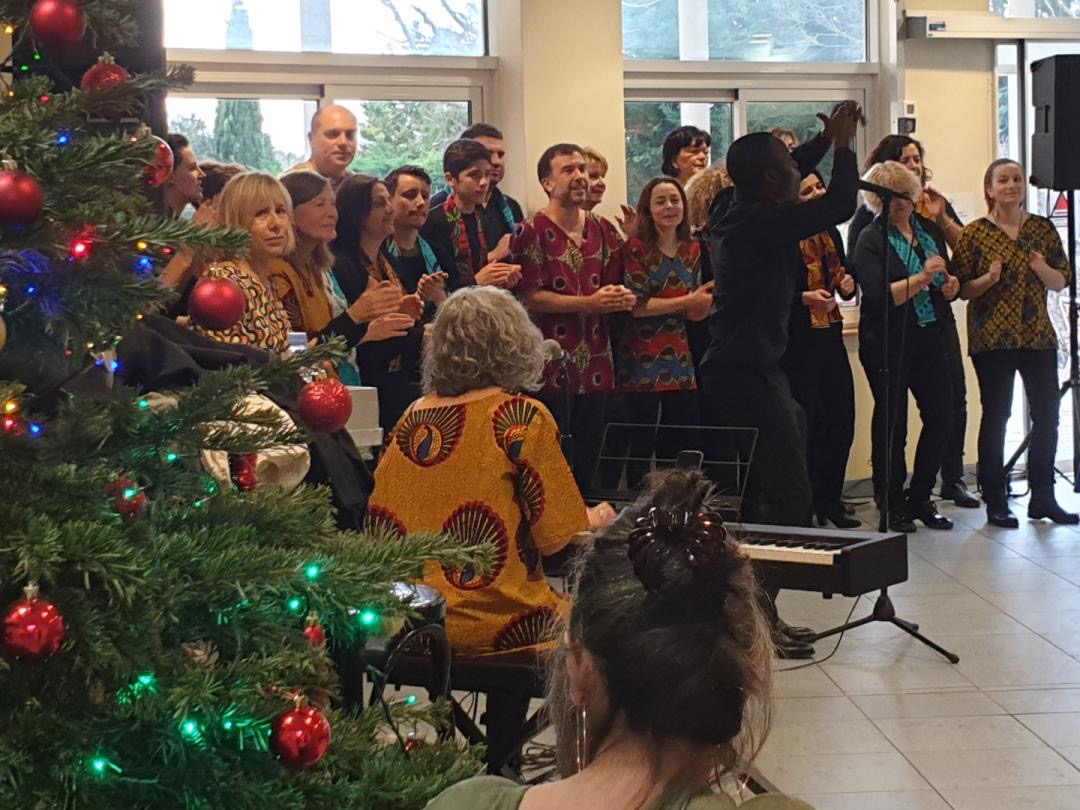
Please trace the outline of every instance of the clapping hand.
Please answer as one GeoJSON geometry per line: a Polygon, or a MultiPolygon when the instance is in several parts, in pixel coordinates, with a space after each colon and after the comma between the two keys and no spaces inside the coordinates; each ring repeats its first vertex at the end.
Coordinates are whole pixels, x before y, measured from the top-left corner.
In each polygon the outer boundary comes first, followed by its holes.
{"type": "Polygon", "coordinates": [[[934,255],[929,257],[925,263],[922,273],[925,282],[928,286],[933,283],[934,279],[938,273],[943,273],[947,274],[947,266],[944,259],[938,255],[934,255]]]}
{"type": "Polygon", "coordinates": [[[858,125],[866,123],[864,114],[856,101],[848,100],[840,103],[834,108],[830,117],[820,113],[816,116],[822,121],[824,128],[823,134],[833,143],[834,147],[848,147],[855,135],[858,125]]]}
{"type": "Polygon", "coordinates": [[[417,291],[423,301],[437,306],[444,302],[447,296],[445,285],[448,275],[442,271],[430,274],[425,274],[419,279],[417,291]]]}
{"type": "Polygon", "coordinates": [[[349,307],[349,315],[354,322],[359,323],[370,322],[382,316],[398,311],[402,304],[403,295],[400,287],[389,281],[384,280],[368,287],[349,307]]]}
{"type": "Polygon", "coordinates": [[[995,257],[991,263],[989,269],[985,275],[990,280],[989,283],[992,286],[1000,281],[1003,270],[1003,263],[1001,257],[995,257]]]}
{"type": "Polygon", "coordinates": [[[637,237],[639,224],[637,210],[624,204],[620,206],[622,217],[616,215],[616,221],[623,233],[626,239],[629,240],[637,237]]]}
{"type": "Polygon", "coordinates": [[[414,322],[420,318],[424,307],[424,303],[419,294],[410,294],[402,297],[398,311],[412,318],[414,322]]]}
{"type": "Polygon", "coordinates": [[[801,297],[802,303],[808,307],[812,312],[826,314],[837,308],[838,305],[834,295],[825,289],[817,289],[803,292],[801,297]]]}
{"type": "Polygon", "coordinates": [[[840,276],[837,288],[844,298],[848,298],[854,294],[856,286],[855,278],[845,273],[840,276]]]}
{"type": "Polygon", "coordinates": [[[493,262],[502,261],[509,258],[511,254],[510,244],[511,240],[511,234],[505,234],[491,251],[489,251],[487,256],[488,262],[493,262]]]}
{"type": "Polygon", "coordinates": [[[955,299],[960,289],[960,284],[959,280],[956,276],[946,273],[946,279],[942,288],[942,292],[945,298],[950,301],[955,299]]]}
{"type": "Polygon", "coordinates": [[[405,336],[416,321],[409,315],[398,312],[393,312],[374,319],[370,323],[360,343],[367,342],[380,341],[405,336]]]}
{"type": "Polygon", "coordinates": [[[637,303],[637,298],[635,294],[623,285],[605,285],[587,298],[591,311],[601,314],[607,314],[616,312],[632,310],[637,303]]]}
{"type": "Polygon", "coordinates": [[[696,289],[686,297],[684,308],[685,317],[689,320],[695,322],[703,320],[708,317],[713,301],[713,289],[716,282],[710,281],[696,289]]]}
{"type": "Polygon", "coordinates": [[[1040,269],[1051,269],[1047,263],[1043,254],[1033,250],[1028,253],[1029,264],[1033,270],[1040,269]]]}
{"type": "Polygon", "coordinates": [[[507,288],[513,288],[521,278],[521,265],[508,263],[500,261],[494,261],[483,267],[475,276],[477,286],[497,286],[507,288]]]}

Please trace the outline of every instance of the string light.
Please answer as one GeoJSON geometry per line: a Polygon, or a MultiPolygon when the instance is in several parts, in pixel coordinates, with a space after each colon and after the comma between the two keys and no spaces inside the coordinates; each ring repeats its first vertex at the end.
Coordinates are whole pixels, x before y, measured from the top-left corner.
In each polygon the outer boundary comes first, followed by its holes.
{"type": "Polygon", "coordinates": [[[56,140],[56,144],[61,147],[67,146],[71,141],[71,134],[64,132],[62,132],[57,135],[56,140]]]}
{"type": "Polygon", "coordinates": [[[320,577],[322,569],[318,563],[310,563],[305,566],[304,573],[307,579],[311,581],[316,581],[320,577]]]}
{"type": "Polygon", "coordinates": [[[4,402],[3,409],[5,414],[14,414],[19,410],[20,406],[18,400],[10,399],[4,402]]]}
{"type": "Polygon", "coordinates": [[[174,451],[169,451],[166,455],[165,459],[168,464],[172,464],[176,462],[179,458],[179,454],[174,451]]]}
{"type": "Polygon", "coordinates": [[[34,295],[37,291],[37,287],[34,285],[29,285],[26,290],[27,294],[30,295],[34,295]]]}
{"type": "Polygon", "coordinates": [[[379,620],[379,616],[377,612],[370,608],[366,608],[359,613],[359,621],[362,626],[366,628],[371,628],[377,625],[379,620]]]}
{"type": "Polygon", "coordinates": [[[42,104],[46,104],[50,102],[50,100],[51,100],[49,95],[44,94],[39,97],[39,99],[42,104]]]}
{"type": "Polygon", "coordinates": [[[3,427],[5,431],[13,431],[17,425],[17,421],[14,417],[10,416],[6,416],[2,422],[3,427]]]}
{"type": "Polygon", "coordinates": [[[35,61],[41,61],[42,58],[40,52],[35,52],[32,59],[35,61]]]}
{"type": "Polygon", "coordinates": [[[287,601],[286,606],[289,612],[298,615],[305,612],[304,599],[300,596],[293,596],[287,601]]]}
{"type": "Polygon", "coordinates": [[[148,242],[141,240],[136,243],[136,249],[140,252],[146,251],[148,247],[148,242]]]}
{"type": "Polygon", "coordinates": [[[14,27],[11,23],[4,24],[4,33],[9,36],[14,34],[14,27]]]}
{"type": "Polygon", "coordinates": [[[93,775],[98,776],[105,776],[110,771],[118,774],[122,773],[122,769],[106,757],[101,755],[92,756],[88,761],[88,768],[93,775]]]}
{"type": "Polygon", "coordinates": [[[154,265],[153,259],[144,255],[137,260],[136,265],[139,270],[148,271],[153,269],[154,265]]]}
{"type": "Polygon", "coordinates": [[[417,697],[414,695],[409,695],[406,699],[406,704],[410,706],[417,704],[417,697]]]}
{"type": "Polygon", "coordinates": [[[40,435],[43,429],[41,425],[36,423],[31,423],[28,428],[31,435],[36,436],[40,435]]]}
{"type": "Polygon", "coordinates": [[[71,257],[77,260],[82,260],[89,257],[91,250],[91,243],[85,239],[79,238],[73,242],[70,249],[71,257]]]}
{"type": "Polygon", "coordinates": [[[146,410],[150,408],[150,404],[148,400],[142,397],[138,402],[138,407],[142,410],[146,410]]]}
{"type": "Polygon", "coordinates": [[[108,365],[108,370],[114,374],[119,371],[121,367],[121,363],[117,360],[111,360],[108,365]]]}

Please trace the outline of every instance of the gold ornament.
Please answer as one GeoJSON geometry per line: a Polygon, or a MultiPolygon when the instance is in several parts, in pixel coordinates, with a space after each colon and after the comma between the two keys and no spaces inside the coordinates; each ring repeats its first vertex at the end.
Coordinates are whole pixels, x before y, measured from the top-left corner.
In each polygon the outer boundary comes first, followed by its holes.
{"type": "Polygon", "coordinates": [[[3,349],[6,342],[7,334],[6,326],[4,320],[2,316],[0,316],[0,350],[3,349]]]}

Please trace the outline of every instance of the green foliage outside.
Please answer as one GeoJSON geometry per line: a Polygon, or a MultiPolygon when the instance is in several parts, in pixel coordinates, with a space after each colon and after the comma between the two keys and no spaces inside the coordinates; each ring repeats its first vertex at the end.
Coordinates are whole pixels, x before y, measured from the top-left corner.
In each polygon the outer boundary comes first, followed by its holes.
{"type": "Polygon", "coordinates": [[[433,186],[437,189],[443,186],[442,156],[445,149],[469,124],[468,104],[462,102],[389,101],[365,101],[359,109],[358,152],[351,169],[378,177],[384,177],[393,169],[405,163],[421,165],[433,177],[433,186]]]}

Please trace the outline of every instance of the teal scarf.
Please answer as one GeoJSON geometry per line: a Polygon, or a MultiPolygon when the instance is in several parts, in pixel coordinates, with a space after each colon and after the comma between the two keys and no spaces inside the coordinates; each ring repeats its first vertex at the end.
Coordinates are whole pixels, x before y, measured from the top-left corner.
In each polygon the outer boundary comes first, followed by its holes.
{"type": "MultiPolygon", "coordinates": [[[[418,243],[425,266],[425,274],[430,274],[435,273],[438,269],[437,260],[430,245],[422,237],[418,237],[418,243]]],[[[387,243],[387,251],[392,258],[396,260],[400,258],[400,250],[395,241],[391,238],[387,243]]]]}
{"type": "MultiPolygon", "coordinates": [[[[894,251],[905,261],[909,277],[922,273],[924,261],[915,246],[921,247],[925,258],[940,255],[935,241],[916,220],[913,227],[916,245],[909,242],[894,225],[889,226],[889,242],[894,251]]],[[[928,290],[923,290],[915,295],[912,299],[918,325],[922,327],[937,321],[931,297],[928,290]]],[[[945,282],[944,273],[938,272],[934,277],[930,287],[940,289],[945,282]]]]}

